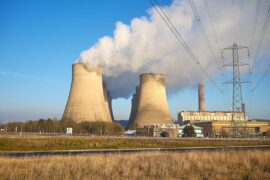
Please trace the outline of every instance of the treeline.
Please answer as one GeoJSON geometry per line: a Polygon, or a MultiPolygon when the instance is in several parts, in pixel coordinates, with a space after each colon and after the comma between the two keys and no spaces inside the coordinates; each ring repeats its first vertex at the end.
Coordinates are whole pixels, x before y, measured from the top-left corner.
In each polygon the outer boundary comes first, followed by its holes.
{"type": "Polygon", "coordinates": [[[67,128],[72,128],[73,133],[76,134],[102,135],[120,135],[124,134],[124,127],[119,124],[115,122],[111,123],[105,122],[90,122],[84,121],[86,122],[76,123],[71,121],[67,121],[52,119],[48,118],[50,119],[29,120],[31,121],[21,122],[12,122],[5,124],[0,124],[1,133],[2,132],[18,132],[18,133],[22,132],[37,133],[66,133],[67,128]]]}

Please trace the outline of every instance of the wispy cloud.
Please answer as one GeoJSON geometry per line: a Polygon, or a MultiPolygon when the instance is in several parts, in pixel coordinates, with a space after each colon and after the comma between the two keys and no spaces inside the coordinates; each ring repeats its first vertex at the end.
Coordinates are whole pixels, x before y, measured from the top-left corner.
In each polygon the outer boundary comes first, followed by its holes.
{"type": "Polygon", "coordinates": [[[13,77],[26,79],[33,80],[37,81],[42,82],[53,84],[60,84],[61,82],[62,81],[58,81],[47,78],[35,76],[24,74],[14,72],[10,72],[0,71],[0,76],[8,76],[13,77]]]}

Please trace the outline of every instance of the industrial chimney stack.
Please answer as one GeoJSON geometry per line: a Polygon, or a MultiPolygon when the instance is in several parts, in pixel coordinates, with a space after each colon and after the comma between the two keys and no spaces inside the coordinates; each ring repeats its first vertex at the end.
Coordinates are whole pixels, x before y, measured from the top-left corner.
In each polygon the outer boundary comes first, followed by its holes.
{"type": "Polygon", "coordinates": [[[78,64],[73,64],[72,69],[72,80],[70,92],[67,104],[63,116],[63,120],[78,122],[87,121],[99,121],[112,122],[111,100],[102,79],[102,69],[100,66],[96,67],[88,67],[87,65],[80,63],[76,63],[78,64]]]}
{"type": "Polygon", "coordinates": [[[165,82],[165,76],[162,74],[150,73],[140,74],[140,87],[136,89],[136,92],[133,97],[132,103],[132,107],[129,125],[129,128],[134,126],[139,127],[143,127],[148,125],[159,124],[173,124],[172,118],[170,114],[169,107],[167,100],[165,82]]]}
{"type": "Polygon", "coordinates": [[[199,112],[202,112],[206,110],[205,99],[205,88],[203,83],[199,83],[198,86],[198,98],[199,108],[199,112]]]}

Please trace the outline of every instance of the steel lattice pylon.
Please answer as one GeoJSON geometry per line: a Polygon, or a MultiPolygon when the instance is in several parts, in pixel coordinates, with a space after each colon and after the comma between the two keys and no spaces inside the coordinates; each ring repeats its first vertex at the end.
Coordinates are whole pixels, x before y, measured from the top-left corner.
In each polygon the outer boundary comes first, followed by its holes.
{"type": "Polygon", "coordinates": [[[241,49],[247,49],[248,51],[248,47],[244,46],[240,46],[235,43],[232,44],[234,45],[222,49],[222,53],[225,50],[232,50],[232,54],[233,58],[232,57],[232,62],[227,64],[223,65],[223,69],[225,67],[232,67],[232,73],[233,73],[232,77],[232,81],[223,82],[226,83],[231,83],[233,86],[232,108],[232,122],[234,122],[238,120],[240,120],[235,117],[235,113],[238,112],[246,113],[244,112],[243,111],[243,104],[242,93],[241,84],[244,83],[249,83],[246,81],[241,81],[240,65],[241,66],[248,65],[249,67],[249,64],[240,64],[239,59],[238,50],[241,49]]]}

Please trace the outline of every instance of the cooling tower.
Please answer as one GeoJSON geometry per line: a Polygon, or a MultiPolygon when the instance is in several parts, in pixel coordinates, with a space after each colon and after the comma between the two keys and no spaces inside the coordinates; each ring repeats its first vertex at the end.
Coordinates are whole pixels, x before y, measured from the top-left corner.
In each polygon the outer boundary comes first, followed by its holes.
{"type": "Polygon", "coordinates": [[[67,104],[64,112],[63,119],[64,120],[77,122],[88,121],[99,121],[112,122],[111,103],[106,89],[103,85],[102,76],[102,68],[98,66],[99,67],[89,67],[84,64],[79,63],[73,64],[72,71],[72,80],[70,92],[67,104]]]}
{"type": "Polygon", "coordinates": [[[131,103],[131,111],[129,119],[129,121],[128,125],[129,129],[130,129],[134,128],[132,127],[134,120],[136,117],[138,106],[139,89],[139,86],[136,87],[136,91],[133,95],[131,103]]]}
{"type": "Polygon", "coordinates": [[[167,100],[165,82],[165,76],[162,74],[147,73],[140,75],[140,87],[134,97],[133,96],[134,101],[132,105],[134,106],[133,114],[131,114],[131,120],[135,119],[131,122],[129,127],[143,127],[148,125],[159,124],[172,124],[173,122],[171,117],[167,100]],[[139,89],[139,94],[138,92],[139,89]]]}
{"type": "Polygon", "coordinates": [[[105,83],[103,81],[103,91],[105,99],[105,101],[109,109],[111,118],[112,118],[112,121],[114,119],[113,115],[112,106],[112,101],[109,91],[107,91],[107,88],[105,83]]]}
{"type": "Polygon", "coordinates": [[[205,90],[204,85],[203,83],[199,83],[198,86],[198,96],[199,110],[201,112],[206,110],[205,99],[205,90]]]}

